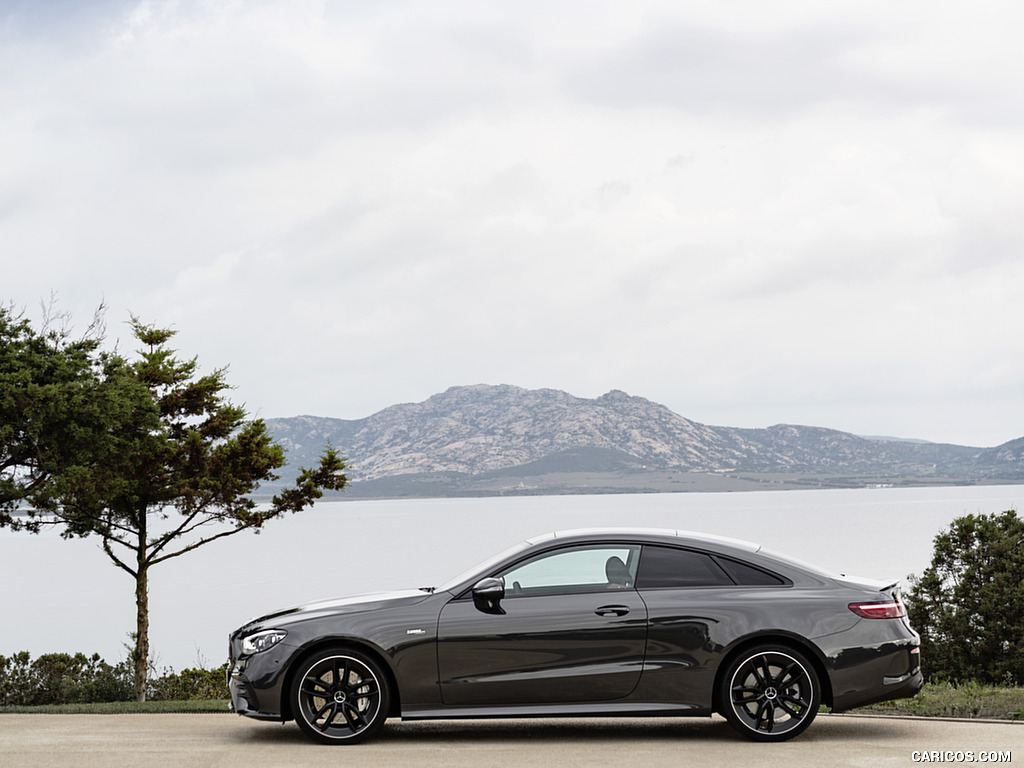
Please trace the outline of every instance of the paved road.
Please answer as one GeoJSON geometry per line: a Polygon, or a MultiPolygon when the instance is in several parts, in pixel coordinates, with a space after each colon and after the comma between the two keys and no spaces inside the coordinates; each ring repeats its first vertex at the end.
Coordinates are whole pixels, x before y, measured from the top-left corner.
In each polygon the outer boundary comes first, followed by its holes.
{"type": "Polygon", "coordinates": [[[821,716],[802,737],[779,745],[757,745],[741,739],[720,719],[472,721],[407,723],[393,720],[373,742],[351,747],[323,747],[307,742],[295,726],[253,722],[230,714],[158,715],[12,715],[0,715],[0,764],[5,768],[173,768],[194,766],[204,768],[307,768],[312,765],[377,766],[382,768],[522,766],[531,768],[701,766],[784,766],[788,768],[877,768],[918,765],[913,752],[973,752],[977,763],[982,752],[1010,752],[1015,763],[1024,765],[1024,724],[874,718],[855,716],[821,716]]]}

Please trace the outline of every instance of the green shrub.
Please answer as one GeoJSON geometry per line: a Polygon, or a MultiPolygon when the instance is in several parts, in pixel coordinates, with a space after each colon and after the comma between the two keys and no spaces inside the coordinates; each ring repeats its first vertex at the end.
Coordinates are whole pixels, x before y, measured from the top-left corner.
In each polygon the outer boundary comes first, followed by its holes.
{"type": "MultiPolygon", "coordinates": [[[[129,661],[123,661],[112,667],[98,655],[56,653],[44,654],[33,660],[28,652],[23,651],[8,657],[0,655],[0,707],[58,705],[133,701],[134,697],[133,670],[129,661]]],[[[160,676],[151,676],[146,697],[157,701],[218,700],[229,698],[225,665],[216,669],[193,668],[176,672],[168,667],[160,676]]]]}
{"type": "Polygon", "coordinates": [[[22,651],[10,657],[0,656],[0,705],[4,706],[17,705],[25,705],[31,700],[35,687],[32,681],[30,668],[31,664],[29,652],[22,651]]]}
{"type": "Polygon", "coordinates": [[[29,653],[22,651],[8,658],[0,655],[0,705],[7,706],[16,705],[31,706],[45,704],[63,704],[119,701],[131,697],[130,673],[125,664],[112,667],[95,654],[89,657],[82,654],[53,653],[41,655],[33,661],[29,653]]]}
{"type": "Polygon", "coordinates": [[[981,683],[998,686],[1014,685],[1024,681],[1024,521],[1012,509],[997,515],[968,515],[955,519],[949,528],[935,537],[932,563],[919,578],[913,578],[906,599],[911,623],[921,636],[922,669],[928,682],[981,683]]]}
{"type": "Polygon", "coordinates": [[[227,664],[215,669],[189,668],[176,673],[171,669],[166,669],[163,675],[150,681],[150,700],[157,701],[214,700],[230,698],[226,678],[227,664]]]}

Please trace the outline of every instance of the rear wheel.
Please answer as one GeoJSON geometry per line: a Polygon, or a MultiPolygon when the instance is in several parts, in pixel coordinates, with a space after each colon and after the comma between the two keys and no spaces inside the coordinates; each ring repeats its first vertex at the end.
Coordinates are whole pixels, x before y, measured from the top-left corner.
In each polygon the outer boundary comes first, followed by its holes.
{"type": "Polygon", "coordinates": [[[309,736],[319,742],[329,744],[349,744],[361,742],[376,733],[383,725],[387,717],[390,696],[387,679],[373,659],[358,651],[337,648],[321,651],[304,661],[292,683],[291,696],[292,707],[297,724],[309,736]]]}
{"type": "Polygon", "coordinates": [[[733,727],[749,739],[760,741],[783,741],[802,733],[813,721],[821,701],[821,687],[813,666],[802,654],[785,646],[763,645],[748,650],[736,657],[726,670],[720,681],[719,697],[723,713],[733,727]]]}

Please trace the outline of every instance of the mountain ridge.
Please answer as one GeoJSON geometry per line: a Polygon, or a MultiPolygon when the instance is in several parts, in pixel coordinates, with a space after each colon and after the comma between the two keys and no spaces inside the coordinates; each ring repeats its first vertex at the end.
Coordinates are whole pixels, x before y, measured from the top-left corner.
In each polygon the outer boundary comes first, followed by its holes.
{"type": "Polygon", "coordinates": [[[702,474],[733,478],[752,476],[729,491],[783,477],[785,486],[805,487],[811,477],[820,485],[844,487],[892,482],[938,483],[1024,480],[1024,437],[992,448],[862,437],[823,427],[782,424],[757,429],[712,426],[693,421],[656,402],[615,389],[590,400],[556,389],[527,389],[515,386],[478,384],[452,387],[421,402],[396,404],[361,419],[348,420],[306,415],[265,420],[270,431],[286,450],[289,465],[280,476],[290,478],[298,466],[312,466],[325,443],[331,443],[347,460],[351,482],[346,492],[380,496],[600,492],[695,489],[702,474]]]}

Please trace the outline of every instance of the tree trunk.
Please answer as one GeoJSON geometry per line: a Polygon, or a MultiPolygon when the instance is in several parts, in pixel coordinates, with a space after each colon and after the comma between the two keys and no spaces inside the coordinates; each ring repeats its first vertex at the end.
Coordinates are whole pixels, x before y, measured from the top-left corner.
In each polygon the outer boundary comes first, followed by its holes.
{"type": "Polygon", "coordinates": [[[150,594],[148,594],[148,570],[144,565],[140,565],[135,580],[135,614],[136,618],[134,659],[135,665],[135,701],[145,701],[145,686],[150,660],[150,594]]]}
{"type": "Polygon", "coordinates": [[[140,563],[137,573],[136,586],[137,624],[135,636],[134,661],[134,690],[135,700],[143,703],[146,699],[149,651],[148,630],[149,626],[148,605],[148,566],[140,563]]]}

